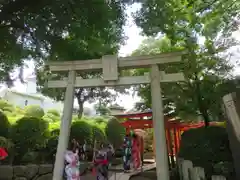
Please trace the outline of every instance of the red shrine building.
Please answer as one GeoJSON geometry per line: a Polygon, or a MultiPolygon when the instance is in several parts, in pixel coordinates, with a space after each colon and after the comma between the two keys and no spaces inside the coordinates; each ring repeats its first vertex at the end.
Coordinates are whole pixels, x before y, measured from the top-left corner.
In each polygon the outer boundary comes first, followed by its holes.
{"type": "MultiPolygon", "coordinates": [[[[193,128],[198,128],[204,126],[203,122],[195,124],[193,124],[181,123],[179,120],[171,119],[166,116],[165,117],[165,121],[166,137],[167,147],[169,155],[173,156],[177,154],[179,151],[181,136],[182,133],[187,130],[193,128]]],[[[151,111],[147,112],[129,113],[123,114],[119,114],[113,115],[118,119],[123,119],[127,120],[121,123],[126,129],[126,133],[128,133],[132,130],[137,129],[143,129],[153,128],[152,113],[151,111]]]]}

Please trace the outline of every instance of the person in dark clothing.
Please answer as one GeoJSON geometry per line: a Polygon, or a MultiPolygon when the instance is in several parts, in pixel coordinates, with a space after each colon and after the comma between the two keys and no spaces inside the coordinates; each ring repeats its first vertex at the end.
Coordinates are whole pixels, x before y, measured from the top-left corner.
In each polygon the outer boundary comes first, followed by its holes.
{"type": "Polygon", "coordinates": [[[131,161],[132,155],[132,141],[129,135],[126,135],[124,139],[123,150],[124,148],[123,163],[123,168],[125,172],[130,170],[131,161]]]}

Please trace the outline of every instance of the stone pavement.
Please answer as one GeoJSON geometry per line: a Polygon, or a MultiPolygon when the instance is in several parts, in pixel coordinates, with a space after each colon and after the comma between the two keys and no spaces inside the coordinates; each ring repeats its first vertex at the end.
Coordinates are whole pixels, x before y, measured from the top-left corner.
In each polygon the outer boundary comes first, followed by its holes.
{"type": "Polygon", "coordinates": [[[128,173],[120,172],[116,172],[116,173],[114,172],[109,179],[110,180],[129,180],[131,176],[137,175],[138,174],[144,171],[146,171],[156,168],[156,164],[154,163],[150,164],[147,164],[143,166],[144,167],[138,169],[134,171],[132,171],[128,173]]]}

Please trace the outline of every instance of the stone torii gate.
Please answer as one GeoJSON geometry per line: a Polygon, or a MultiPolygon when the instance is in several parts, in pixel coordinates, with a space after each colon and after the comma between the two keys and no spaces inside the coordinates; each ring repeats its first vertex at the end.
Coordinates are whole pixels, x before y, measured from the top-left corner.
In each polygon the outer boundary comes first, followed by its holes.
{"type": "Polygon", "coordinates": [[[62,180],[62,177],[64,169],[64,154],[68,146],[71,123],[74,98],[74,89],[77,87],[96,87],[117,86],[143,84],[151,83],[152,104],[153,120],[154,134],[155,138],[157,178],[159,180],[169,180],[169,176],[168,157],[166,143],[163,109],[160,82],[184,81],[183,73],[164,74],[164,72],[160,72],[158,65],[181,61],[182,52],[177,52],[175,53],[167,53],[151,56],[136,56],[119,58],[115,55],[110,55],[104,56],[100,59],[80,61],[51,62],[47,64],[51,72],[68,72],[68,78],[61,80],[48,80],[48,88],[66,88],[66,92],[65,97],[63,113],[61,120],[60,132],[54,169],[53,176],[53,180],[62,180]],[[129,76],[119,77],[119,70],[124,69],[131,69],[142,68],[146,67],[151,69],[150,74],[146,74],[143,76],[129,76]],[[80,77],[76,77],[76,72],[80,71],[102,71],[102,78],[87,79],[83,79],[80,77]]]}

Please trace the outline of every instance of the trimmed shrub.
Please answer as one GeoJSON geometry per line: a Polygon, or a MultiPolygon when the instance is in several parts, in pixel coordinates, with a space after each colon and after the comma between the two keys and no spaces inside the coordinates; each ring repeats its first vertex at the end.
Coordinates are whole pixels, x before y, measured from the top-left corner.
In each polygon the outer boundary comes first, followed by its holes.
{"type": "Polygon", "coordinates": [[[37,164],[39,163],[41,154],[39,152],[31,151],[30,152],[26,152],[25,155],[24,153],[21,159],[21,164],[37,164]]]}
{"type": "Polygon", "coordinates": [[[9,132],[10,124],[6,115],[1,111],[0,112],[0,136],[7,137],[8,137],[9,132]]]}
{"type": "Polygon", "coordinates": [[[92,144],[93,134],[92,126],[88,123],[84,121],[75,121],[77,122],[73,122],[71,128],[70,138],[73,139],[73,138],[77,140],[78,142],[83,144],[85,139],[89,144],[92,144]]]}
{"type": "Polygon", "coordinates": [[[25,113],[24,109],[23,109],[20,107],[16,106],[15,109],[15,113],[18,115],[24,115],[25,113]]]}
{"type": "Polygon", "coordinates": [[[109,142],[116,148],[120,147],[122,145],[124,137],[126,132],[125,133],[125,128],[114,118],[113,118],[109,120],[106,126],[105,131],[106,136],[109,142]]]}
{"type": "Polygon", "coordinates": [[[58,111],[54,109],[51,109],[47,111],[47,114],[51,114],[55,116],[60,117],[60,115],[59,111],[58,111]]]}
{"type": "Polygon", "coordinates": [[[45,114],[42,118],[47,121],[50,122],[56,122],[60,121],[60,117],[58,116],[54,116],[56,115],[48,113],[46,114],[45,114]]]}
{"type": "Polygon", "coordinates": [[[94,118],[94,122],[99,124],[104,123],[106,124],[107,123],[107,119],[100,116],[101,117],[98,117],[94,118]]]}
{"type": "Polygon", "coordinates": [[[15,108],[12,106],[8,106],[10,107],[3,107],[2,110],[6,112],[11,112],[11,113],[15,112],[15,108]]]}
{"type": "Polygon", "coordinates": [[[191,160],[195,166],[203,167],[207,175],[208,176],[216,174],[221,174],[231,179],[234,173],[233,171],[231,151],[230,150],[227,133],[225,128],[216,126],[212,126],[208,127],[205,127],[194,129],[189,130],[183,133],[182,136],[181,144],[180,148],[179,157],[183,158],[187,160],[191,160]],[[221,170],[221,166],[223,168],[220,164],[225,164],[224,171],[221,170]]]}
{"type": "Polygon", "coordinates": [[[0,109],[3,110],[5,109],[3,108],[14,108],[14,106],[7,101],[2,99],[0,99],[0,109]]]}
{"type": "Polygon", "coordinates": [[[47,148],[43,149],[43,152],[45,156],[45,162],[48,163],[54,163],[56,153],[57,149],[58,141],[58,137],[56,134],[55,136],[53,135],[48,141],[46,145],[46,147],[47,148]]]}
{"type": "Polygon", "coordinates": [[[105,142],[106,140],[106,136],[105,135],[104,128],[103,130],[100,126],[93,124],[92,125],[92,129],[93,133],[92,131],[93,135],[93,140],[96,140],[101,142],[105,142]]]}
{"type": "Polygon", "coordinates": [[[40,118],[42,118],[44,115],[44,111],[40,106],[36,105],[29,105],[31,106],[26,106],[25,109],[25,116],[40,118]]]}
{"type": "Polygon", "coordinates": [[[48,139],[50,134],[49,131],[49,127],[48,122],[44,121],[44,120],[33,117],[23,117],[14,124],[11,129],[11,138],[13,141],[15,145],[16,153],[16,163],[20,163],[22,159],[22,155],[23,156],[28,152],[32,152],[37,151],[45,147],[47,140],[48,139]]]}
{"type": "Polygon", "coordinates": [[[6,149],[8,154],[8,157],[6,159],[2,160],[1,159],[1,164],[11,164],[13,160],[14,156],[14,145],[12,141],[4,137],[1,137],[0,135],[0,147],[2,147],[6,149]]]}

